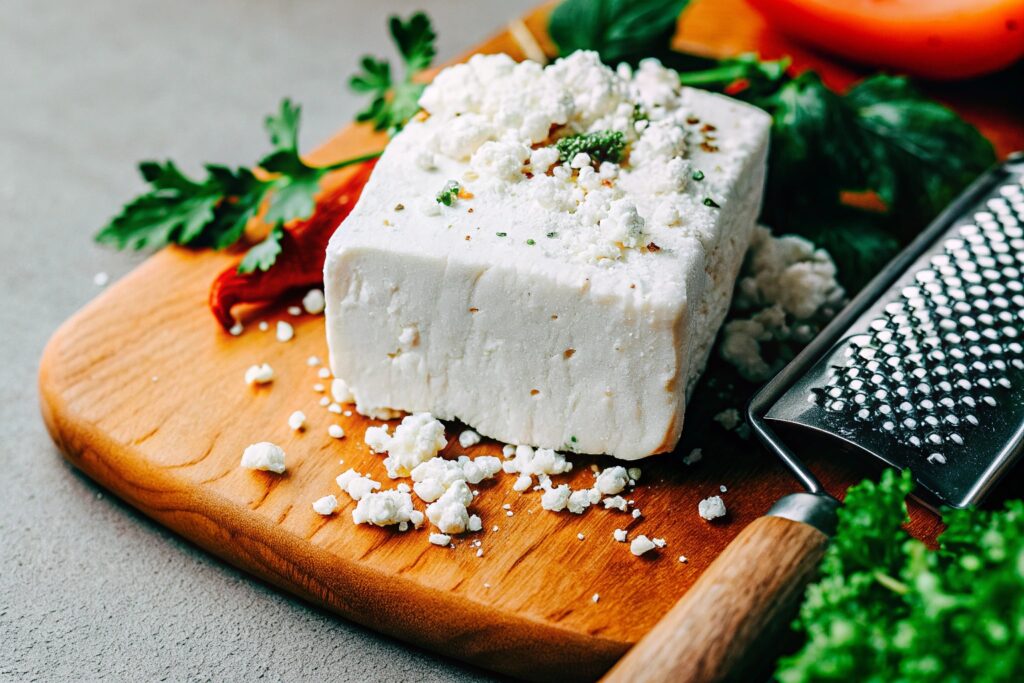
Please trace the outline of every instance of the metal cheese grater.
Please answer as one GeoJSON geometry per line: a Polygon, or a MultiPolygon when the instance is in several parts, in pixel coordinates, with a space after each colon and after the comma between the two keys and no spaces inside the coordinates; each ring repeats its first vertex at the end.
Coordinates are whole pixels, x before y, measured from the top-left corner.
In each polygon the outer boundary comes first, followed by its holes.
{"type": "Polygon", "coordinates": [[[910,468],[928,503],[962,507],[977,503],[1021,453],[1024,442],[1024,154],[1019,153],[981,177],[881,274],[788,366],[753,398],[749,411],[750,423],[761,437],[789,466],[812,494],[823,492],[816,478],[778,436],[782,432],[790,443],[829,438],[843,452],[866,453],[898,469],[910,468]]]}

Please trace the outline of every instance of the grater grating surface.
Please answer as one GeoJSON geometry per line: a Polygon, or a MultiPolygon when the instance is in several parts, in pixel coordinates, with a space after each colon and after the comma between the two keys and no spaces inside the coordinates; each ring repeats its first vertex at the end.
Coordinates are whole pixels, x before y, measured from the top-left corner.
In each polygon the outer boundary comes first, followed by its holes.
{"type": "Polygon", "coordinates": [[[764,415],[768,422],[836,437],[846,446],[866,452],[891,465],[911,469],[919,483],[940,503],[959,506],[976,503],[1020,453],[1024,430],[1024,162],[1009,163],[980,180],[910,248],[908,258],[878,278],[813,345],[817,362],[801,357],[793,365],[801,365],[781,390],[774,380],[765,391],[777,393],[764,415]]]}

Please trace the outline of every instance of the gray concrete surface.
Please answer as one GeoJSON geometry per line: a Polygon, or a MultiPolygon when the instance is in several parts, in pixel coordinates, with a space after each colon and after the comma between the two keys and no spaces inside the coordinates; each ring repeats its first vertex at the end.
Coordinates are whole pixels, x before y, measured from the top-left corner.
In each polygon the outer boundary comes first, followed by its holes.
{"type": "Polygon", "coordinates": [[[385,51],[385,17],[425,7],[439,28],[441,59],[455,55],[533,4],[533,0],[445,0],[356,2],[349,0],[88,0],[0,0],[0,385],[0,680],[210,680],[463,681],[488,680],[487,674],[382,637],[295,600],[232,569],[135,513],[67,466],[49,440],[38,414],[35,382],[38,357],[50,333],[97,292],[92,276],[103,270],[116,279],[143,258],[94,247],[90,236],[119,206],[141,188],[133,166],[138,159],[170,156],[194,171],[202,160],[249,164],[266,148],[260,121],[285,94],[304,104],[303,146],[308,149],[350,119],[360,103],[343,86],[359,54],[385,51]]]}

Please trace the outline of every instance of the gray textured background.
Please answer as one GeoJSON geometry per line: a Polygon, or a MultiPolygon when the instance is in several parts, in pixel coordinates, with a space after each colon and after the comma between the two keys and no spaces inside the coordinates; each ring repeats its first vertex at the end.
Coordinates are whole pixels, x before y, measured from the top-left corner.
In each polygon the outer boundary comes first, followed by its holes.
{"type": "Polygon", "coordinates": [[[385,16],[425,8],[433,15],[440,34],[440,58],[447,59],[482,39],[535,2],[531,0],[446,0],[353,2],[338,0],[135,0],[0,0],[0,487],[0,680],[122,679],[418,680],[485,680],[487,675],[372,633],[292,599],[232,569],[135,513],[67,466],[50,442],[39,417],[35,386],[38,357],[48,337],[64,319],[98,293],[92,276],[102,270],[117,278],[142,259],[94,247],[90,235],[141,187],[133,166],[140,158],[171,157],[194,171],[202,161],[251,164],[266,147],[260,122],[286,94],[304,105],[303,148],[312,148],[351,118],[359,103],[343,88],[359,54],[385,52],[385,16]]]}

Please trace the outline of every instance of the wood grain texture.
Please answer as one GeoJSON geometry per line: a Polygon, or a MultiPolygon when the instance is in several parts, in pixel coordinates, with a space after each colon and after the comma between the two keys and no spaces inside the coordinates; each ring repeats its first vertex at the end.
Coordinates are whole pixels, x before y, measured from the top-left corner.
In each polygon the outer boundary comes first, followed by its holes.
{"type": "Polygon", "coordinates": [[[701,681],[756,680],[750,676],[764,663],[764,655],[770,657],[776,653],[775,638],[791,616],[827,545],[827,537],[812,526],[782,518],[765,516],[758,519],[748,526],[703,573],[685,595],[653,629],[615,665],[602,681],[606,683],[653,683],[663,681],[701,681]]]}
{"type": "MultiPolygon", "coordinates": [[[[780,497],[799,488],[782,467],[753,444],[707,435],[704,462],[684,468],[673,455],[645,461],[643,481],[632,495],[643,518],[595,509],[580,517],[542,512],[537,494],[514,494],[509,477],[482,486],[475,507],[488,531],[459,540],[453,550],[428,545],[425,531],[402,533],[351,524],[352,503],[343,494],[340,513],[328,520],[312,512],[311,501],[337,491],[333,478],[349,466],[387,482],[379,459],[363,445],[363,433],[374,421],[326,413],[312,388],[319,380],[305,361],[310,354],[326,358],[323,322],[318,316],[288,317],[283,301],[279,308],[244,311],[247,332],[237,339],[221,332],[206,308],[208,283],[238,256],[169,248],[157,254],[70,319],[52,338],[41,361],[39,381],[43,416],[56,443],[75,466],[149,516],[234,565],[299,596],[374,629],[493,670],[536,680],[588,680],[596,678],[646,633],[695,582],[736,535],[780,497]],[[242,470],[237,466],[244,446],[262,440],[277,442],[288,452],[288,472],[282,476],[242,470]],[[637,559],[611,536],[617,527],[667,539],[667,549],[637,559]],[[698,500],[717,493],[724,483],[729,514],[721,523],[707,524],[696,513],[698,500]],[[269,361],[278,375],[271,386],[253,389],[242,382],[246,366],[269,361]],[[256,321],[281,319],[294,323],[296,339],[283,345],[256,328],[256,321]],[[297,434],[286,427],[287,416],[299,408],[309,416],[309,430],[297,434]],[[325,435],[329,423],[342,424],[348,436],[339,442],[325,435]],[[481,539],[485,557],[477,558],[468,540],[481,539]]],[[[774,37],[740,0],[701,0],[686,14],[679,40],[709,53],[759,49],[769,56],[784,51],[842,81],[852,75],[774,37]]],[[[314,162],[326,162],[381,147],[383,139],[362,127],[349,127],[310,156],[314,162]]],[[[823,457],[810,460],[828,489],[838,495],[871,471],[864,463],[823,457]]],[[[1020,122],[1008,125],[1000,110],[987,114],[971,97],[972,115],[1005,151],[1024,144],[1020,122]]],[[[935,516],[914,507],[910,527],[916,536],[932,541],[940,526],[935,516]]],[[[483,44],[476,51],[520,53],[515,43],[504,33],[483,44]]],[[[590,463],[608,461],[578,456],[571,485],[590,485],[590,463]]],[[[543,9],[527,18],[528,25],[549,53],[543,9]]],[[[466,451],[473,455],[499,453],[500,445],[487,441],[466,451]]],[[[327,180],[328,197],[343,174],[327,180]]],[[[463,452],[454,440],[446,454],[463,452]]]]}

